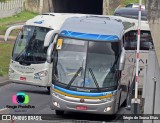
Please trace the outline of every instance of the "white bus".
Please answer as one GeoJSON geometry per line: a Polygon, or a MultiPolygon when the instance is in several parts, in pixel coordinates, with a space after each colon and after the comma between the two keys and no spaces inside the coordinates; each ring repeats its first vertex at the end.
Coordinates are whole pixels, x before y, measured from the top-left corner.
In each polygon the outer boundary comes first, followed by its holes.
{"type": "Polygon", "coordinates": [[[47,87],[48,91],[50,89],[50,85],[52,76],[52,62],[50,63],[47,62],[47,52],[52,52],[51,49],[52,49],[50,46],[53,42],[54,37],[57,32],[58,34],[58,31],[63,23],[68,17],[79,16],[83,16],[83,14],[73,14],[48,13],[40,15],[39,15],[29,20],[23,25],[19,25],[13,26],[7,29],[5,36],[5,40],[7,41],[7,39],[11,31],[15,29],[19,29],[20,31],[15,41],[9,68],[9,79],[10,81],[15,83],[32,85],[39,86],[47,87]]]}
{"type": "Polygon", "coordinates": [[[53,67],[53,76],[51,94],[52,99],[51,102],[51,109],[54,110],[57,115],[62,115],[66,111],[85,112],[99,114],[115,114],[118,110],[122,104],[126,102],[128,95],[128,89],[130,86],[130,82],[132,82],[134,69],[134,62],[130,63],[126,68],[125,59],[125,51],[123,47],[123,38],[125,31],[123,24],[119,21],[114,19],[114,17],[106,16],[88,16],[84,17],[76,18],[71,18],[67,19],[61,28],[57,39],[55,39],[55,44],[53,52],[53,58],[54,62],[53,67]],[[126,78],[122,79],[122,72],[131,65],[130,71],[132,72],[130,74],[126,74],[126,78]]]}
{"type": "MultiPolygon", "coordinates": [[[[149,26],[148,21],[141,21],[141,29],[140,46],[140,52],[139,69],[139,88],[143,89],[144,75],[144,68],[147,64],[148,62],[148,58],[149,50],[155,49],[154,48],[154,46],[150,30],[149,26]]],[[[137,46],[137,36],[138,24],[138,20],[134,19],[127,18],[121,17],[116,17],[122,20],[124,22],[128,21],[129,22],[133,23],[133,27],[132,25],[131,28],[126,29],[124,37],[124,46],[126,51],[128,51],[129,56],[126,61],[127,63],[131,63],[132,62],[136,63],[136,57],[131,57],[131,55],[135,55],[136,54],[137,46]]]]}
{"type": "MultiPolygon", "coordinates": [[[[130,69],[136,66],[131,64],[136,63],[136,59],[137,41],[137,35],[138,25],[138,21],[137,19],[133,19],[121,17],[115,16],[116,18],[120,20],[124,23],[125,21],[125,27],[126,27],[125,31],[124,40],[124,46],[126,53],[126,57],[125,68],[123,72],[122,73],[122,81],[120,82],[125,83],[127,80],[127,74],[129,74],[133,73],[133,76],[134,78],[135,76],[135,70],[134,68],[134,72],[130,69]],[[126,23],[129,22],[131,23],[126,23]]],[[[149,26],[148,21],[141,21],[141,29],[140,46],[140,51],[139,70],[139,74],[138,89],[138,93],[139,97],[141,100],[141,106],[143,106],[143,99],[142,93],[145,81],[146,81],[145,76],[146,68],[148,64],[148,60],[149,50],[153,50],[154,48],[154,46],[150,30],[149,26]]],[[[133,94],[135,83],[135,79],[129,90],[129,97],[127,102],[128,106],[129,109],[131,105],[131,98],[134,97],[134,92],[133,94]]]]}

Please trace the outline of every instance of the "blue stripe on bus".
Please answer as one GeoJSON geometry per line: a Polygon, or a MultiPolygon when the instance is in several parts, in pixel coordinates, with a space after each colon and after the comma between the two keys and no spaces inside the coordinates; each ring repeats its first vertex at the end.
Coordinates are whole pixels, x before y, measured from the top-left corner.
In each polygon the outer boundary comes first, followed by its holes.
{"type": "Polygon", "coordinates": [[[98,40],[103,41],[119,41],[120,40],[118,36],[114,35],[107,35],[93,34],[89,34],[85,33],[75,32],[63,30],[63,32],[62,30],[60,34],[61,36],[65,36],[69,37],[82,39],[93,40],[100,41],[98,40]]]}
{"type": "Polygon", "coordinates": [[[81,92],[69,90],[56,86],[54,86],[54,88],[62,92],[73,95],[80,96],[89,96],[93,97],[91,96],[95,97],[100,96],[104,96],[110,94],[111,94],[116,91],[104,92],[97,93],[85,92],[81,92]]]}

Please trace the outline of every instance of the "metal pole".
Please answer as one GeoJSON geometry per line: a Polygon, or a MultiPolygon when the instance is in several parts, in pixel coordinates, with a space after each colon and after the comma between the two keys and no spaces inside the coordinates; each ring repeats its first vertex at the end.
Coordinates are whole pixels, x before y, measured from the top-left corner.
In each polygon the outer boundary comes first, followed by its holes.
{"type": "Polygon", "coordinates": [[[141,12],[142,0],[139,0],[139,9],[138,22],[138,30],[137,43],[137,47],[136,60],[136,77],[135,90],[135,99],[139,98],[138,97],[138,86],[139,74],[138,76],[139,70],[139,55],[140,45],[140,41],[141,27],[141,12]]]}
{"type": "MultiPolygon", "coordinates": [[[[155,103],[156,90],[156,78],[155,77],[153,78],[154,84],[154,88],[153,92],[154,90],[153,95],[153,99],[152,112],[152,116],[154,116],[155,103]]],[[[152,123],[154,122],[153,118],[152,120],[152,123]]]]}
{"type": "MultiPolygon", "coordinates": [[[[138,21],[138,31],[137,42],[137,46],[136,61],[136,72],[135,87],[135,97],[136,98],[132,99],[131,104],[132,102],[131,108],[131,112],[134,114],[140,114],[140,99],[138,99],[138,88],[139,74],[139,56],[140,46],[140,42],[141,28],[141,12],[142,0],[139,0],[139,6],[138,21]]],[[[136,123],[141,121],[137,120],[136,123]]]]}

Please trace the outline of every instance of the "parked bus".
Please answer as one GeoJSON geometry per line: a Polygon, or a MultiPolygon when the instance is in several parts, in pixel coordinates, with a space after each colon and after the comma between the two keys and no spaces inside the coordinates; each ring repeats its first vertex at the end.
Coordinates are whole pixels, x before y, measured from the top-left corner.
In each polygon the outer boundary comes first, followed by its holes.
{"type": "MultiPolygon", "coordinates": [[[[141,21],[141,29],[140,46],[140,53],[139,68],[139,88],[141,89],[143,88],[144,76],[144,68],[146,67],[148,59],[149,51],[150,50],[154,49],[154,46],[150,30],[149,26],[148,21],[141,21]]],[[[133,19],[121,17],[116,17],[124,22],[129,22],[133,23],[133,26],[125,30],[124,41],[124,46],[126,51],[130,54],[126,61],[127,62],[129,63],[132,62],[136,63],[136,57],[130,57],[131,55],[136,54],[137,46],[137,35],[138,25],[138,21],[137,19],[133,19]]]]}
{"type": "Polygon", "coordinates": [[[66,19],[70,17],[77,16],[83,16],[83,14],[69,14],[51,13],[47,13],[45,14],[39,15],[29,20],[23,25],[19,25],[13,26],[7,29],[5,36],[6,41],[11,31],[15,29],[19,29],[20,31],[15,41],[11,59],[9,69],[9,79],[10,81],[15,83],[32,85],[39,86],[47,87],[48,90],[50,90],[50,87],[52,75],[52,63],[48,63],[47,60],[47,52],[50,52],[50,46],[53,42],[54,34],[58,33],[59,30],[61,26],[65,20],[66,19]]]}
{"type": "MultiPolygon", "coordinates": [[[[138,90],[138,95],[140,100],[141,98],[141,105],[143,108],[144,104],[144,99],[143,101],[144,95],[143,97],[144,93],[143,92],[145,88],[144,87],[146,80],[146,74],[148,62],[149,51],[154,49],[154,46],[150,30],[149,25],[147,21],[141,21],[141,28],[140,45],[140,53],[139,59],[140,57],[139,64],[139,73],[138,90]]],[[[131,73],[130,70],[133,71],[129,68],[133,68],[131,66],[132,63],[136,63],[136,59],[137,41],[137,35],[138,25],[138,21],[137,19],[133,19],[121,17],[115,17],[120,20],[126,24],[124,24],[126,28],[125,31],[124,40],[124,44],[125,50],[127,55],[125,65],[126,68],[125,69],[122,73],[122,79],[121,83],[125,82],[127,80],[127,76],[126,75],[131,73]],[[130,22],[130,24],[128,23],[126,22],[130,22]],[[127,67],[128,65],[128,69],[127,67]]],[[[134,97],[134,89],[135,79],[134,81],[130,86],[129,91],[129,95],[126,102],[127,106],[127,108],[131,108],[131,98],[134,97]]],[[[135,77],[135,70],[134,68],[133,77],[135,77]]],[[[135,67],[134,65],[133,67],[135,67]]]]}
{"type": "MultiPolygon", "coordinates": [[[[87,17],[71,18],[67,19],[64,23],[55,39],[54,45],[53,56],[53,64],[51,94],[51,109],[54,110],[57,115],[62,115],[66,111],[85,112],[99,114],[115,114],[118,110],[121,105],[127,100],[128,94],[128,89],[130,85],[129,80],[121,84],[121,74],[125,67],[125,51],[123,45],[123,38],[125,31],[122,22],[118,20],[108,16],[85,16],[87,17]]],[[[127,78],[131,80],[133,78],[131,74],[126,74],[127,78]]],[[[134,64],[132,61],[132,67],[134,64]]],[[[134,71],[134,67],[131,69],[134,71]]]]}

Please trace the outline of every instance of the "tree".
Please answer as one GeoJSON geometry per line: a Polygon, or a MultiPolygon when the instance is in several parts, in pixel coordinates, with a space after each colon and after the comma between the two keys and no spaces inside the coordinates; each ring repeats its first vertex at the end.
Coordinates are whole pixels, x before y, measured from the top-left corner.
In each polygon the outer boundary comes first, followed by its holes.
{"type": "Polygon", "coordinates": [[[8,0],[0,0],[0,2],[6,2],[8,0]]]}

